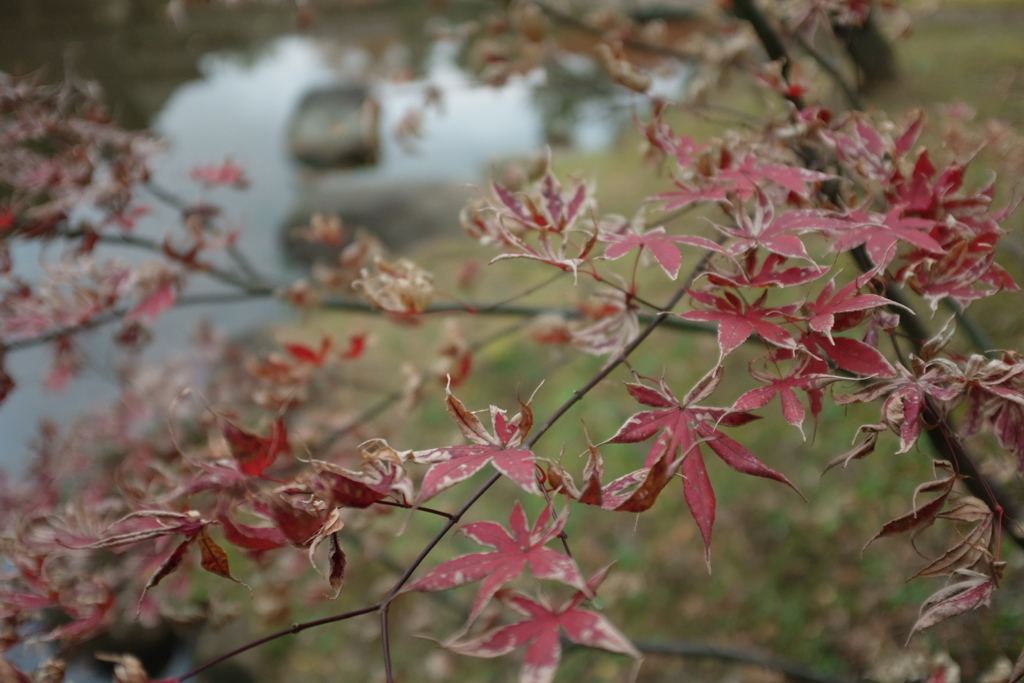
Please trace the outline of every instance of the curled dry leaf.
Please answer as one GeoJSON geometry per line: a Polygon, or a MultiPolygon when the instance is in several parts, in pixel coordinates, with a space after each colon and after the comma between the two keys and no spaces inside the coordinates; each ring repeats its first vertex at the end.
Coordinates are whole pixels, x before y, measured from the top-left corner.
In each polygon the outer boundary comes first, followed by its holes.
{"type": "Polygon", "coordinates": [[[928,598],[922,606],[919,617],[912,629],[907,642],[917,633],[949,618],[979,607],[989,605],[996,587],[995,578],[969,570],[957,570],[956,574],[963,579],[945,587],[928,598]]]}
{"type": "MultiPolygon", "coordinates": [[[[914,495],[915,507],[911,512],[894,519],[885,524],[881,530],[865,544],[864,549],[879,538],[896,534],[909,532],[915,536],[933,523],[940,513],[952,491],[958,477],[950,471],[948,476],[918,485],[914,495]],[[931,501],[919,507],[915,506],[918,493],[938,492],[939,496],[931,501]]],[[[935,462],[936,466],[944,469],[948,468],[948,464],[943,462],[935,462]]]]}
{"type": "Polygon", "coordinates": [[[958,570],[975,568],[980,563],[992,560],[993,555],[989,548],[993,540],[994,529],[993,525],[995,516],[989,507],[978,498],[968,497],[959,502],[955,507],[937,515],[942,519],[972,524],[970,531],[960,536],[960,540],[939,557],[915,575],[915,577],[932,576],[940,576],[954,573],[958,570]]]}
{"type": "Polygon", "coordinates": [[[203,569],[209,572],[228,579],[245,587],[251,592],[251,588],[231,574],[227,554],[210,536],[205,527],[196,535],[201,554],[201,565],[203,569]]]}
{"type": "Polygon", "coordinates": [[[372,270],[362,269],[360,279],[353,282],[353,287],[361,291],[370,303],[387,312],[398,314],[413,314],[423,312],[430,304],[433,297],[433,279],[430,274],[407,259],[401,259],[395,262],[389,262],[377,257],[374,262],[372,270]]]}
{"type": "Polygon", "coordinates": [[[109,662],[114,663],[114,679],[115,683],[149,683],[150,680],[140,660],[131,654],[119,655],[98,653],[96,659],[109,662]]]}
{"type": "Polygon", "coordinates": [[[600,43],[597,48],[598,56],[602,65],[613,80],[623,86],[639,93],[643,93],[650,89],[652,82],[651,76],[638,68],[625,58],[621,44],[611,46],[605,43],[600,43]]]}
{"type": "Polygon", "coordinates": [[[334,590],[334,598],[338,597],[346,579],[347,557],[339,542],[337,532],[330,535],[328,558],[329,566],[329,574],[328,579],[331,586],[334,590]]]}

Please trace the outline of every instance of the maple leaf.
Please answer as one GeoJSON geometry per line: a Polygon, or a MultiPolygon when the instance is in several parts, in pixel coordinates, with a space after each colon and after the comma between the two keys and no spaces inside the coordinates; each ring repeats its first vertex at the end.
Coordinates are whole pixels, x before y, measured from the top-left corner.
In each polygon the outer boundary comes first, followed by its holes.
{"type": "Polygon", "coordinates": [[[776,217],[775,208],[765,193],[759,192],[753,212],[748,212],[741,201],[735,200],[730,213],[736,224],[734,228],[715,224],[715,228],[731,240],[725,249],[725,253],[735,256],[760,248],[782,256],[811,261],[798,234],[823,230],[826,226],[844,224],[816,210],[791,210],[776,217]]]}
{"type": "Polygon", "coordinates": [[[287,430],[282,417],[278,416],[275,420],[269,437],[261,437],[249,432],[226,420],[223,422],[222,431],[232,455],[238,463],[240,469],[244,474],[255,477],[260,477],[279,455],[290,450],[287,435],[287,430]]]}
{"type": "Polygon", "coordinates": [[[470,477],[490,462],[502,474],[508,477],[526,491],[535,494],[540,494],[536,479],[535,457],[531,450],[519,447],[533,423],[533,415],[528,403],[520,402],[521,411],[509,419],[505,411],[492,405],[490,411],[494,435],[488,432],[474,413],[468,410],[462,402],[450,392],[450,383],[446,390],[446,409],[463,434],[473,445],[442,447],[413,452],[409,458],[414,462],[431,465],[424,478],[417,501],[418,506],[450,487],[470,477]]]}
{"type": "Polygon", "coordinates": [[[979,607],[989,605],[996,586],[995,578],[974,571],[961,569],[953,573],[963,579],[941,589],[928,598],[922,605],[918,619],[913,626],[907,642],[917,633],[949,618],[979,607]]]}
{"type": "Polygon", "coordinates": [[[283,345],[286,351],[294,357],[298,362],[309,364],[316,367],[322,367],[327,359],[327,356],[332,344],[332,340],[329,336],[324,336],[321,341],[320,348],[316,350],[303,344],[293,343],[288,343],[283,345]]]}
{"type": "Polygon", "coordinates": [[[705,182],[699,185],[693,185],[678,180],[674,182],[678,189],[653,195],[650,199],[664,202],[664,211],[674,211],[698,202],[723,202],[728,196],[727,188],[705,182]]]}
{"type": "Polygon", "coordinates": [[[916,443],[922,428],[923,413],[926,409],[929,397],[945,402],[955,400],[962,390],[935,368],[928,369],[919,377],[914,377],[900,365],[898,377],[884,380],[854,394],[835,394],[834,401],[838,406],[853,403],[873,402],[884,395],[888,395],[881,408],[882,423],[899,436],[901,445],[897,453],[905,453],[916,443]]]}
{"type": "Polygon", "coordinates": [[[206,529],[211,522],[200,517],[195,510],[184,513],[156,510],[144,510],[131,513],[118,520],[111,528],[130,522],[146,524],[144,528],[108,536],[84,547],[90,549],[110,549],[134,544],[143,541],[180,534],[185,537],[160,564],[145,585],[139,598],[139,609],[147,592],[179,568],[192,544],[198,540],[201,553],[201,565],[203,569],[245,586],[246,585],[231,575],[226,554],[209,535],[206,529]]]}
{"type": "MultiPolygon", "coordinates": [[[[809,393],[820,390],[829,383],[845,379],[839,376],[808,372],[811,362],[805,357],[787,376],[778,377],[752,369],[749,373],[757,380],[768,384],[768,386],[753,389],[745,393],[736,400],[732,408],[739,413],[765,407],[777,394],[781,400],[783,414],[788,423],[799,429],[803,435],[802,425],[805,415],[805,411],[794,390],[799,389],[809,393]]],[[[820,398],[816,401],[812,401],[812,409],[815,418],[820,407],[820,398]]]]}
{"type": "Polygon", "coordinates": [[[863,341],[854,338],[834,336],[830,339],[823,335],[814,333],[807,333],[802,336],[801,343],[811,353],[821,352],[839,367],[853,373],[869,377],[893,377],[898,373],[877,349],[863,341]]]}
{"type": "Polygon", "coordinates": [[[939,514],[940,519],[971,524],[972,528],[965,534],[960,534],[959,541],[924,568],[919,571],[913,578],[951,574],[962,569],[971,569],[983,562],[990,562],[993,558],[993,553],[988,549],[993,539],[995,514],[986,503],[976,497],[968,497],[961,500],[955,507],[939,514]]]}
{"type": "Polygon", "coordinates": [[[817,184],[834,178],[836,176],[800,167],[760,162],[752,155],[745,155],[739,164],[719,171],[715,178],[716,183],[729,183],[731,191],[744,200],[761,193],[763,181],[768,180],[777,184],[805,199],[809,198],[812,191],[808,186],[812,184],[817,184]]]}
{"type": "Polygon", "coordinates": [[[628,639],[603,616],[593,611],[581,609],[580,605],[595,593],[610,567],[606,567],[597,572],[587,583],[585,590],[579,590],[568,602],[554,608],[545,597],[535,600],[521,593],[504,590],[496,595],[503,604],[529,618],[513,624],[496,628],[472,639],[451,641],[443,644],[445,648],[463,655],[486,658],[501,656],[523,645],[529,645],[519,677],[520,683],[551,683],[561,659],[560,635],[563,631],[569,640],[578,644],[623,654],[638,660],[642,655],[628,639]]]}
{"type": "Polygon", "coordinates": [[[577,183],[574,189],[563,192],[558,179],[548,170],[543,178],[521,198],[496,182],[492,182],[492,189],[498,202],[491,202],[497,218],[486,218],[478,211],[464,213],[463,224],[468,232],[484,242],[514,247],[518,252],[502,254],[492,259],[491,263],[506,259],[523,258],[541,261],[572,272],[576,276],[581,265],[597,240],[597,230],[577,227],[579,218],[588,204],[589,192],[586,183],[577,183]],[[582,245],[576,245],[570,237],[573,232],[583,232],[587,238],[582,245]],[[536,236],[536,246],[528,241],[528,235],[536,236]],[[577,251],[577,256],[568,256],[570,247],[577,251]]]}
{"type": "Polygon", "coordinates": [[[257,554],[268,550],[272,550],[287,545],[289,542],[277,528],[271,527],[256,527],[243,524],[231,518],[229,513],[225,510],[218,515],[217,519],[224,532],[225,539],[234,545],[257,554]]]}
{"type": "Polygon", "coordinates": [[[894,259],[899,241],[909,243],[934,255],[944,253],[943,246],[927,233],[937,224],[934,220],[911,217],[901,217],[906,207],[896,206],[886,214],[868,214],[858,211],[851,212],[846,218],[847,224],[837,228],[831,224],[824,226],[825,232],[834,238],[833,248],[838,251],[847,251],[862,245],[876,267],[884,268],[894,259]]]}
{"type": "Polygon", "coordinates": [[[219,186],[225,186],[237,189],[244,189],[248,186],[249,182],[245,174],[245,169],[228,158],[221,166],[212,165],[198,166],[190,170],[189,179],[202,184],[208,188],[219,186]]]}
{"type": "Polygon", "coordinates": [[[599,239],[610,244],[605,250],[604,257],[610,260],[617,260],[634,249],[648,249],[668,276],[673,280],[677,279],[682,259],[677,243],[688,241],[685,237],[666,235],[664,227],[660,226],[641,234],[630,232],[624,234],[606,233],[600,235],[599,239]]]}
{"type": "Polygon", "coordinates": [[[814,331],[825,335],[830,343],[834,343],[832,336],[832,330],[836,323],[836,315],[875,308],[880,306],[897,305],[913,314],[912,309],[881,296],[872,294],[854,294],[873,277],[876,271],[872,271],[855,279],[836,291],[834,278],[825,285],[815,301],[808,301],[803,304],[808,314],[807,321],[810,328],[814,331]]]}
{"type": "Polygon", "coordinates": [[[865,548],[879,538],[896,534],[910,532],[912,538],[928,527],[932,525],[944,506],[953,489],[954,484],[958,477],[953,473],[949,464],[942,461],[935,461],[935,467],[944,469],[949,472],[948,476],[920,484],[915,490],[913,497],[915,507],[911,512],[894,519],[885,524],[881,530],[865,544],[865,548]],[[936,498],[918,507],[915,500],[920,493],[935,492],[940,493],[936,498]]]}
{"type": "Polygon", "coordinates": [[[361,471],[355,471],[321,460],[309,460],[315,474],[313,489],[317,496],[339,507],[364,508],[392,496],[400,505],[406,505],[412,498],[412,484],[400,460],[409,454],[400,454],[379,438],[361,444],[361,471]]]}
{"type": "Polygon", "coordinates": [[[778,324],[769,321],[768,318],[787,316],[795,310],[795,306],[786,306],[774,308],[764,306],[767,296],[767,290],[752,304],[748,304],[731,291],[724,291],[724,298],[697,290],[687,290],[691,297],[713,310],[695,310],[675,315],[687,320],[718,323],[718,337],[720,349],[719,363],[731,352],[754,333],[776,346],[788,348],[796,348],[796,342],[790,333],[778,324]]]}
{"type": "Polygon", "coordinates": [[[738,426],[759,418],[747,412],[737,412],[724,408],[703,407],[697,404],[714,393],[722,379],[723,367],[719,365],[702,378],[682,400],[677,399],[662,380],[657,389],[643,384],[626,384],[627,389],[636,401],[655,409],[637,413],[628,419],[614,436],[604,443],[634,443],[646,440],[660,432],[645,462],[645,467],[653,469],[658,462],[670,470],[678,466],[682,469],[685,500],[701,532],[705,547],[705,558],[710,572],[710,555],[712,528],[715,516],[715,497],[703,463],[701,445],[705,444],[729,466],[742,473],[775,480],[799,491],[785,476],[769,468],[742,446],[721,432],[719,426],[738,426]]]}
{"type": "Polygon", "coordinates": [[[569,327],[569,338],[575,347],[589,354],[613,357],[620,352],[639,335],[639,306],[635,299],[622,290],[608,287],[599,290],[593,294],[590,300],[581,304],[579,308],[585,319],[594,319],[590,325],[582,321],[569,327]]]}
{"type": "Polygon", "coordinates": [[[710,282],[716,285],[736,288],[791,287],[803,285],[816,280],[828,272],[830,266],[801,266],[779,269],[788,261],[787,257],[769,252],[758,266],[758,251],[751,250],[739,261],[731,261],[738,264],[738,270],[726,271],[722,263],[713,263],[707,274],[710,282]]]}
{"type": "Polygon", "coordinates": [[[511,533],[495,522],[477,522],[463,527],[462,532],[479,544],[495,548],[495,552],[468,554],[443,563],[406,587],[406,591],[430,591],[445,590],[486,578],[469,614],[467,625],[472,622],[500,588],[520,575],[528,564],[534,577],[562,582],[586,591],[586,584],[573,559],[567,555],[544,547],[549,542],[560,535],[568,518],[568,514],[554,517],[551,505],[545,506],[531,530],[521,504],[517,500],[510,518],[511,533]]]}
{"type": "Polygon", "coordinates": [[[498,209],[501,214],[530,229],[562,233],[571,228],[587,203],[588,189],[585,183],[577,183],[576,187],[566,192],[562,191],[561,185],[549,168],[535,190],[521,201],[510,191],[496,182],[492,182],[492,188],[501,205],[498,209]]]}
{"type": "Polygon", "coordinates": [[[174,307],[177,299],[177,282],[169,279],[147,295],[125,316],[125,320],[143,320],[152,323],[165,311],[174,307]]]}

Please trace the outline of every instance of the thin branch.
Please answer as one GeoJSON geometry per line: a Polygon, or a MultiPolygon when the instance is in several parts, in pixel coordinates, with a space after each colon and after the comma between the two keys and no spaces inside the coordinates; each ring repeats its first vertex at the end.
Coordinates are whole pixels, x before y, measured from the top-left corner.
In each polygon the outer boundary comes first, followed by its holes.
{"type": "Polygon", "coordinates": [[[381,414],[401,398],[401,394],[393,393],[387,395],[377,403],[367,409],[350,421],[327,436],[311,449],[309,455],[313,458],[320,458],[337,441],[354,429],[364,424],[381,414]]]}
{"type": "MultiPolygon", "coordinates": [[[[749,23],[756,33],[770,60],[781,62],[782,76],[788,81],[792,60],[780,36],[771,25],[768,19],[752,0],[733,0],[733,10],[737,16],[749,23]]],[[[788,94],[784,96],[799,109],[804,109],[806,105],[802,97],[794,94],[788,94]]]]}
{"type": "MultiPolygon", "coordinates": [[[[84,230],[75,229],[54,232],[56,236],[67,239],[77,239],[92,236],[99,242],[139,248],[167,256],[164,243],[137,235],[125,233],[95,233],[91,234],[84,230]]],[[[202,269],[193,269],[210,277],[230,285],[244,289],[262,291],[273,291],[262,279],[255,280],[240,277],[234,273],[208,264],[203,264],[202,269]]]]}
{"type": "Polygon", "coordinates": [[[864,104],[855,88],[849,84],[837,67],[815,49],[802,37],[798,35],[793,35],[797,45],[823,69],[841,89],[850,107],[856,110],[864,110],[864,104]]]}
{"type": "Polygon", "coordinates": [[[394,683],[390,651],[389,626],[388,617],[389,603],[384,602],[381,604],[380,615],[382,641],[382,645],[385,668],[385,674],[387,683],[394,683]]]}
{"type": "Polygon", "coordinates": [[[172,679],[181,682],[191,678],[214,666],[249,650],[287,635],[294,635],[308,629],[331,623],[335,623],[380,610],[382,605],[378,603],[370,606],[336,615],[307,622],[293,624],[292,626],[251,642],[204,662],[183,675],[172,679]]]}
{"type": "MultiPolygon", "coordinates": [[[[7,351],[15,351],[49,343],[65,336],[77,334],[86,331],[121,320],[131,312],[132,308],[118,308],[101,313],[79,324],[66,326],[53,329],[32,337],[12,341],[0,344],[7,351]]],[[[207,305],[236,302],[271,295],[271,291],[256,291],[246,290],[240,292],[200,294],[179,298],[175,303],[175,308],[199,305],[207,305]]]]}
{"type": "MultiPolygon", "coordinates": [[[[598,37],[603,37],[606,32],[543,2],[536,2],[541,11],[556,22],[598,37]]],[[[681,61],[688,61],[693,58],[689,55],[674,48],[656,45],[631,38],[627,38],[621,41],[623,46],[630,49],[655,55],[671,57],[681,61]]]]}
{"type": "MultiPolygon", "coordinates": [[[[196,205],[190,204],[175,193],[151,180],[143,184],[143,188],[155,197],[186,216],[196,210],[196,205]]],[[[226,251],[246,277],[255,282],[265,283],[269,281],[255,268],[251,262],[237,246],[237,244],[230,244],[226,251]]]]}
{"type": "Polygon", "coordinates": [[[422,506],[416,507],[411,506],[392,501],[380,500],[375,502],[375,504],[394,507],[402,509],[410,510],[427,513],[443,517],[447,519],[451,519],[453,514],[431,508],[422,506]]]}

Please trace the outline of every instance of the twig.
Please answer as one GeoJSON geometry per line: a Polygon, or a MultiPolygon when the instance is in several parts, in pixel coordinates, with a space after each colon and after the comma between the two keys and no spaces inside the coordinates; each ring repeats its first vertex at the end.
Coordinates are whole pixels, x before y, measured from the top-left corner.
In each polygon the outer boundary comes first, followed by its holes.
{"type": "MultiPolygon", "coordinates": [[[[143,184],[144,188],[152,195],[185,215],[196,210],[196,205],[190,204],[175,193],[151,180],[143,184]]],[[[267,283],[267,279],[257,270],[236,244],[231,244],[226,251],[246,277],[255,282],[267,283]]]]}
{"type": "Polygon", "coordinates": [[[394,507],[402,509],[411,510],[427,513],[446,518],[451,520],[452,516],[450,513],[431,508],[422,506],[414,507],[409,505],[405,505],[392,501],[380,500],[375,502],[375,504],[394,507]]]}
{"type": "Polygon", "coordinates": [[[305,630],[323,625],[342,621],[380,610],[382,605],[378,603],[373,605],[337,615],[307,622],[293,624],[292,626],[251,642],[204,662],[183,675],[171,680],[181,682],[191,678],[208,669],[249,650],[287,635],[297,634],[305,630]]]}
{"type": "MultiPolygon", "coordinates": [[[[95,239],[99,242],[104,243],[135,247],[166,255],[163,243],[147,238],[132,234],[120,233],[111,234],[105,233],[94,234],[95,239]]],[[[274,291],[261,279],[243,278],[229,271],[207,264],[203,264],[203,269],[199,272],[230,285],[246,289],[262,291],[274,291]]],[[[75,230],[57,231],[55,235],[67,239],[78,239],[90,236],[85,230],[75,230]]]]}
{"type": "MultiPolygon", "coordinates": [[[[755,4],[752,0],[733,0],[733,9],[737,16],[749,23],[756,33],[770,60],[781,62],[782,76],[788,81],[792,61],[779,35],[770,24],[767,18],[755,4]]],[[[785,97],[799,109],[804,109],[806,104],[800,95],[786,93],[785,97]]]]}
{"type": "Polygon", "coordinates": [[[840,72],[838,68],[816,50],[802,37],[798,35],[793,35],[797,45],[823,69],[841,89],[850,107],[856,110],[864,110],[864,104],[855,88],[850,85],[840,72]]]}
{"type": "MultiPolygon", "coordinates": [[[[16,351],[48,343],[62,337],[90,330],[122,319],[131,312],[132,308],[120,308],[101,313],[88,320],[81,323],[52,329],[32,337],[0,343],[6,351],[16,351]]],[[[266,296],[273,292],[255,291],[243,291],[241,292],[200,294],[179,298],[175,304],[175,308],[199,305],[209,305],[227,303],[233,303],[244,300],[266,296]]]]}
{"type": "Polygon", "coordinates": [[[365,424],[370,420],[382,413],[401,398],[401,394],[391,393],[347,423],[330,434],[309,450],[309,455],[313,458],[320,458],[339,439],[343,437],[358,426],[365,424]]]}

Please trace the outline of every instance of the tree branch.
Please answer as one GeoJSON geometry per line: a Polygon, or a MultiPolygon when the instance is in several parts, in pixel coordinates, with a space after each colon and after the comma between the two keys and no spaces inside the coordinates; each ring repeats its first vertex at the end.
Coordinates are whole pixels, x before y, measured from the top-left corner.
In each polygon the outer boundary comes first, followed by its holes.
{"type": "MultiPolygon", "coordinates": [[[[1021,513],[1016,504],[999,485],[988,479],[976,466],[974,460],[961,442],[950,417],[942,412],[931,397],[926,396],[926,404],[921,417],[929,428],[925,430],[931,444],[941,457],[953,464],[956,472],[964,476],[963,482],[972,495],[984,501],[994,513],[998,515],[1003,528],[1020,549],[1024,550],[1024,528],[1021,524],[1021,513]]],[[[919,355],[923,345],[931,336],[917,314],[909,315],[902,307],[915,310],[894,282],[887,282],[885,296],[895,303],[889,309],[899,314],[900,326],[919,355]]],[[[852,251],[858,265],[863,272],[871,271],[874,266],[862,245],[852,251]]]]}
{"type": "Polygon", "coordinates": [[[323,625],[342,621],[380,610],[382,606],[378,603],[370,606],[333,616],[307,622],[293,624],[292,626],[251,642],[204,662],[181,676],[171,679],[179,683],[194,677],[206,670],[251,649],[285,636],[297,634],[308,629],[323,625]]]}

